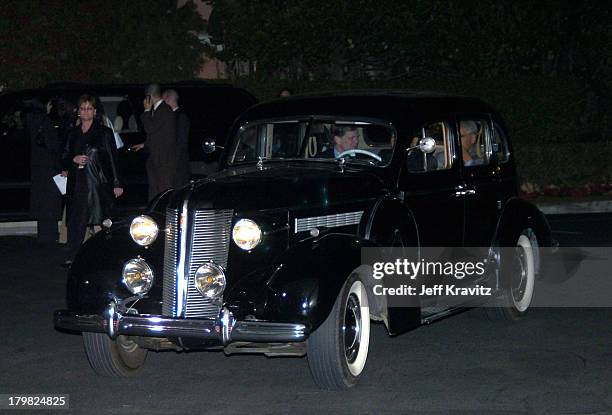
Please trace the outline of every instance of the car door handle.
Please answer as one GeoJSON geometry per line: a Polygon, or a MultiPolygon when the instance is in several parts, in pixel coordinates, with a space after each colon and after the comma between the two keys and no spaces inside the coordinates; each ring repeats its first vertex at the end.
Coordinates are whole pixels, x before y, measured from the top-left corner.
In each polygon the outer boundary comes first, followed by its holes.
{"type": "Polygon", "coordinates": [[[475,189],[469,188],[468,187],[463,185],[460,185],[455,187],[455,191],[454,196],[457,197],[469,195],[475,195],[476,193],[475,189]]]}

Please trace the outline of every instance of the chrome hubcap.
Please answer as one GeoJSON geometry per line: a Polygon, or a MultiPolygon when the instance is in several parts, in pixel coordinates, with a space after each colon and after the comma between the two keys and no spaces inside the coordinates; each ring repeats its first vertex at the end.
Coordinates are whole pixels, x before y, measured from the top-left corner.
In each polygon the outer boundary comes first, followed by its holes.
{"type": "Polygon", "coordinates": [[[347,304],[345,309],[344,324],[342,328],[344,338],[345,354],[348,363],[352,363],[356,360],[360,346],[360,336],[362,328],[362,322],[361,311],[359,301],[355,294],[351,293],[347,300],[347,304]]]}
{"type": "Polygon", "coordinates": [[[124,336],[119,336],[117,340],[117,343],[121,351],[125,353],[129,353],[133,352],[138,349],[139,346],[133,341],[124,336]]]}

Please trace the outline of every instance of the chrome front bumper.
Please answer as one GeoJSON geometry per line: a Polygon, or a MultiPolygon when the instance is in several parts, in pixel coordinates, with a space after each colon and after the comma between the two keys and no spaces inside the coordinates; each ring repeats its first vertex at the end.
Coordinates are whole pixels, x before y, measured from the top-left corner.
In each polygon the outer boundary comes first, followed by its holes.
{"type": "Polygon", "coordinates": [[[54,323],[57,328],[74,331],[107,333],[113,339],[120,335],[155,337],[174,337],[197,338],[215,341],[224,346],[233,342],[247,342],[280,343],[305,341],[307,337],[305,325],[301,324],[267,322],[263,321],[237,321],[227,308],[223,308],[216,320],[204,319],[179,319],[160,316],[146,316],[126,314],[119,312],[115,303],[111,303],[102,315],[82,315],[66,310],[56,311],[54,315],[54,323]]]}

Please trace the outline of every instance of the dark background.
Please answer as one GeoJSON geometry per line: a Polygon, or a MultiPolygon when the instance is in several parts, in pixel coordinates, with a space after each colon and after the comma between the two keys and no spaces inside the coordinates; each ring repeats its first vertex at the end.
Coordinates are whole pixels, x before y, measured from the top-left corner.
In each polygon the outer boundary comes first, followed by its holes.
{"type": "Polygon", "coordinates": [[[444,91],[479,97],[496,106],[507,119],[523,182],[543,189],[551,184],[565,189],[582,186],[576,194],[602,193],[597,185],[612,182],[611,114],[612,56],[611,2],[553,0],[505,2],[414,0],[349,1],[215,0],[206,2],[214,7],[208,23],[200,18],[194,6],[201,0],[189,1],[178,9],[176,0],[92,1],[69,0],[58,2],[8,0],[2,4],[0,26],[0,84],[9,89],[38,86],[55,81],[102,82],[167,82],[193,78],[206,58],[219,58],[228,65],[231,81],[252,91],[260,100],[275,97],[280,87],[289,87],[296,92],[364,88],[394,88],[444,91]],[[207,33],[209,41],[199,41],[198,34],[207,33]]]}

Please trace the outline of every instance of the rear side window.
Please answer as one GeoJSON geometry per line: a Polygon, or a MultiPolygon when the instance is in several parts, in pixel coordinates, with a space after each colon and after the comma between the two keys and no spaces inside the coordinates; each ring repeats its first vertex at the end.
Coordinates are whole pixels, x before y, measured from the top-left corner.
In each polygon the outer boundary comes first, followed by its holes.
{"type": "Polygon", "coordinates": [[[489,164],[489,159],[490,153],[488,144],[490,135],[489,124],[485,118],[477,118],[464,118],[459,121],[459,129],[462,161],[465,167],[471,167],[489,164]]]}
{"type": "Polygon", "coordinates": [[[499,163],[503,163],[509,161],[509,153],[508,144],[506,136],[500,126],[494,123],[494,128],[493,132],[492,143],[493,151],[496,156],[499,163]]]}
{"type": "Polygon", "coordinates": [[[406,161],[408,171],[413,172],[419,172],[450,169],[452,165],[451,136],[451,129],[449,123],[445,122],[436,122],[425,125],[413,134],[410,141],[410,147],[406,161]],[[420,139],[425,137],[433,138],[436,143],[435,151],[431,154],[425,155],[416,147],[420,139]]]}

